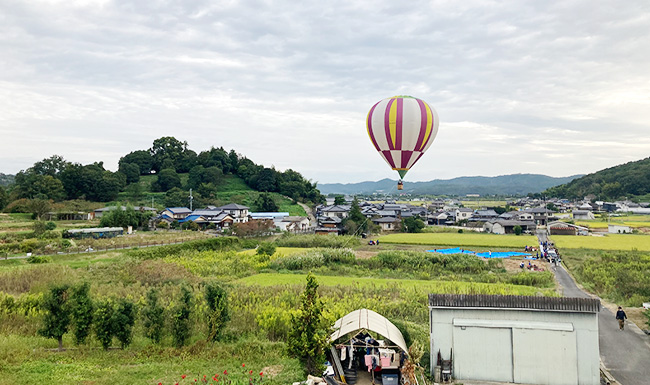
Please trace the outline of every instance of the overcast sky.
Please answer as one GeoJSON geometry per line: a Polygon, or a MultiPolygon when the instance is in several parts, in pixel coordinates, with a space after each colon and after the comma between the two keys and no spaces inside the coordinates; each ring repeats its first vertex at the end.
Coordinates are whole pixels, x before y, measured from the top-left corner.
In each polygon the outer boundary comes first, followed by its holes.
{"type": "Polygon", "coordinates": [[[593,171],[650,156],[650,1],[363,1],[222,1],[0,0],[0,172],[14,173],[56,153],[81,164],[103,159],[107,168],[116,170],[118,158],[131,151],[149,148],[156,137],[175,136],[197,152],[219,146],[239,152],[257,162],[280,169],[293,168],[316,182],[353,182],[397,177],[373,148],[365,129],[365,117],[373,103],[399,93],[422,98],[437,110],[441,121],[437,139],[406,180],[427,180],[460,176],[529,173],[563,176],[593,171]]]}

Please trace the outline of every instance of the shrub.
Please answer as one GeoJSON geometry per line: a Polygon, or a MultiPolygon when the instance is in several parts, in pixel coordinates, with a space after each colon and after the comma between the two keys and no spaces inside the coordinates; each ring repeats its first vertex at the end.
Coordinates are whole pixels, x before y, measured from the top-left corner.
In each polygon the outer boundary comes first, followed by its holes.
{"type": "Polygon", "coordinates": [[[45,311],[45,315],[43,319],[43,325],[39,332],[42,336],[49,338],[53,338],[58,340],[58,347],[61,352],[63,347],[62,338],[68,329],[70,320],[70,313],[67,305],[68,297],[68,285],[53,286],[43,300],[43,308],[45,311]]]}
{"type": "Polygon", "coordinates": [[[158,289],[153,288],[148,291],[146,298],[146,302],[142,312],[144,332],[145,336],[150,339],[156,344],[161,342],[164,324],[164,308],[158,304],[158,289]]]}
{"type": "Polygon", "coordinates": [[[238,239],[234,237],[217,237],[213,238],[189,241],[181,244],[169,245],[128,251],[130,256],[141,259],[156,259],[179,255],[187,251],[218,251],[238,248],[240,244],[238,239]]]}
{"type": "Polygon", "coordinates": [[[130,300],[123,298],[118,301],[113,314],[113,318],[112,318],[114,334],[120,342],[122,349],[124,349],[132,342],[133,334],[133,327],[135,323],[136,315],[136,308],[134,303],[130,300]]]}
{"type": "Polygon", "coordinates": [[[291,255],[286,257],[275,259],[277,260],[271,262],[270,267],[279,270],[283,269],[292,270],[296,270],[311,269],[323,266],[324,262],[323,254],[317,250],[310,250],[304,253],[291,255]]]}
{"type": "Polygon", "coordinates": [[[338,248],[349,247],[359,245],[360,242],[358,237],[352,236],[339,236],[317,235],[294,235],[286,233],[283,237],[279,238],[276,242],[279,247],[298,247],[311,248],[315,247],[338,248]]]}
{"type": "Polygon", "coordinates": [[[31,256],[26,259],[27,263],[34,264],[41,264],[54,262],[52,258],[48,256],[31,256]]]}
{"type": "Polygon", "coordinates": [[[94,315],[95,333],[98,340],[104,349],[106,350],[110,347],[114,334],[114,321],[113,323],[114,308],[113,303],[109,300],[102,300],[97,303],[96,309],[94,315]]]}
{"type": "Polygon", "coordinates": [[[161,221],[156,224],[157,229],[158,228],[163,229],[168,229],[169,227],[169,223],[165,221],[161,221]]]}
{"type": "Polygon", "coordinates": [[[275,253],[276,249],[276,247],[275,243],[271,242],[262,242],[258,247],[256,253],[257,255],[266,256],[271,256],[275,253]]]}
{"type": "Polygon", "coordinates": [[[90,285],[86,282],[83,283],[72,288],[71,299],[70,297],[72,323],[75,342],[77,345],[85,343],[86,339],[90,333],[91,329],[93,313],[93,303],[89,295],[90,285]]]}
{"type": "Polygon", "coordinates": [[[45,225],[45,229],[49,231],[54,230],[56,228],[56,224],[54,222],[50,221],[47,221],[45,225]]]}
{"type": "Polygon", "coordinates": [[[209,309],[208,318],[209,333],[208,337],[208,341],[218,339],[227,322],[230,320],[230,313],[228,305],[228,299],[226,290],[221,286],[215,283],[208,283],[205,288],[205,299],[209,309]]]}
{"type": "Polygon", "coordinates": [[[172,333],[175,347],[179,348],[184,345],[191,335],[189,319],[191,314],[192,302],[192,294],[191,289],[186,286],[181,286],[181,297],[178,305],[174,312],[172,319],[172,333]]]}

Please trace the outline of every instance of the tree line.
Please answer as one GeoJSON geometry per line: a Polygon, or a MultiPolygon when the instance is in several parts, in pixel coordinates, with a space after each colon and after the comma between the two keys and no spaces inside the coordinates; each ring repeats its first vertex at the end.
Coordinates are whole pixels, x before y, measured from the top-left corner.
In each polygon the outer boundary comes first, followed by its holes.
{"type": "Polygon", "coordinates": [[[13,185],[7,190],[0,186],[0,209],[19,199],[37,199],[57,201],[77,199],[100,202],[114,201],[121,191],[133,191],[136,195],[140,189],[139,182],[141,176],[153,174],[157,176],[151,187],[154,192],[183,191],[184,187],[191,188],[204,198],[214,198],[226,175],[235,175],[242,179],[252,189],[263,192],[276,192],[298,201],[317,203],[324,202],[324,198],[320,193],[315,183],[305,179],[300,173],[290,169],[282,172],[256,163],[233,150],[227,151],[222,148],[214,148],[198,153],[188,148],[188,144],[173,137],[162,137],[153,141],[152,147],[146,150],[133,151],[120,158],[118,171],[114,172],[105,169],[103,161],[84,165],[67,161],[61,156],[55,155],[35,163],[32,167],[21,171],[15,176],[13,185]],[[187,186],[183,186],[179,174],[188,173],[187,186]]]}

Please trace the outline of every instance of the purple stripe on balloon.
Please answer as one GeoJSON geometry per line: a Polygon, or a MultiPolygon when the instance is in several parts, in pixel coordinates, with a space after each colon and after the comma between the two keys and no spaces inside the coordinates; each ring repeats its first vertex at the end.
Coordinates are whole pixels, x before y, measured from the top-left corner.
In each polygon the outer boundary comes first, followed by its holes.
{"type": "Polygon", "coordinates": [[[382,151],[386,159],[392,168],[396,168],[394,160],[392,156],[391,151],[382,151]]]}
{"type": "Polygon", "coordinates": [[[415,148],[418,151],[422,149],[423,143],[425,137],[427,124],[427,117],[426,108],[423,101],[419,99],[416,99],[420,108],[421,116],[421,122],[419,134],[417,142],[415,148]]]}
{"type": "Polygon", "coordinates": [[[371,140],[377,151],[380,151],[380,149],[375,138],[374,133],[372,127],[372,119],[373,113],[376,107],[380,102],[377,102],[371,109],[368,115],[367,122],[367,129],[371,140]]]}
{"type": "Polygon", "coordinates": [[[386,139],[388,144],[389,150],[393,150],[395,149],[392,142],[390,131],[390,110],[392,105],[395,100],[396,99],[390,99],[385,109],[384,118],[384,124],[386,139]]]}
{"type": "Polygon", "coordinates": [[[423,152],[419,152],[419,154],[415,160],[411,165],[412,168],[422,156],[424,154],[423,152]]]}
{"type": "Polygon", "coordinates": [[[397,104],[396,119],[396,150],[402,150],[402,136],[403,114],[403,103],[404,101],[401,97],[396,99],[397,104]]]}
{"type": "Polygon", "coordinates": [[[410,160],[413,153],[413,151],[402,151],[401,154],[401,164],[399,168],[407,168],[410,160]]]}

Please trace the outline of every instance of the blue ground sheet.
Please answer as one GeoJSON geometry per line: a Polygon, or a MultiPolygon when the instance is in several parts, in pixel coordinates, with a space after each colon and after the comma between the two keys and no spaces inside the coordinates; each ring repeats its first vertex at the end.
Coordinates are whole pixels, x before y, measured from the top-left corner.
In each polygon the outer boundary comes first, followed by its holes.
{"type": "Polygon", "coordinates": [[[447,249],[439,249],[427,250],[427,252],[437,253],[442,254],[469,254],[476,255],[483,258],[502,258],[519,257],[523,257],[526,259],[532,259],[532,255],[528,253],[518,252],[476,252],[459,248],[449,248],[447,249]]]}

